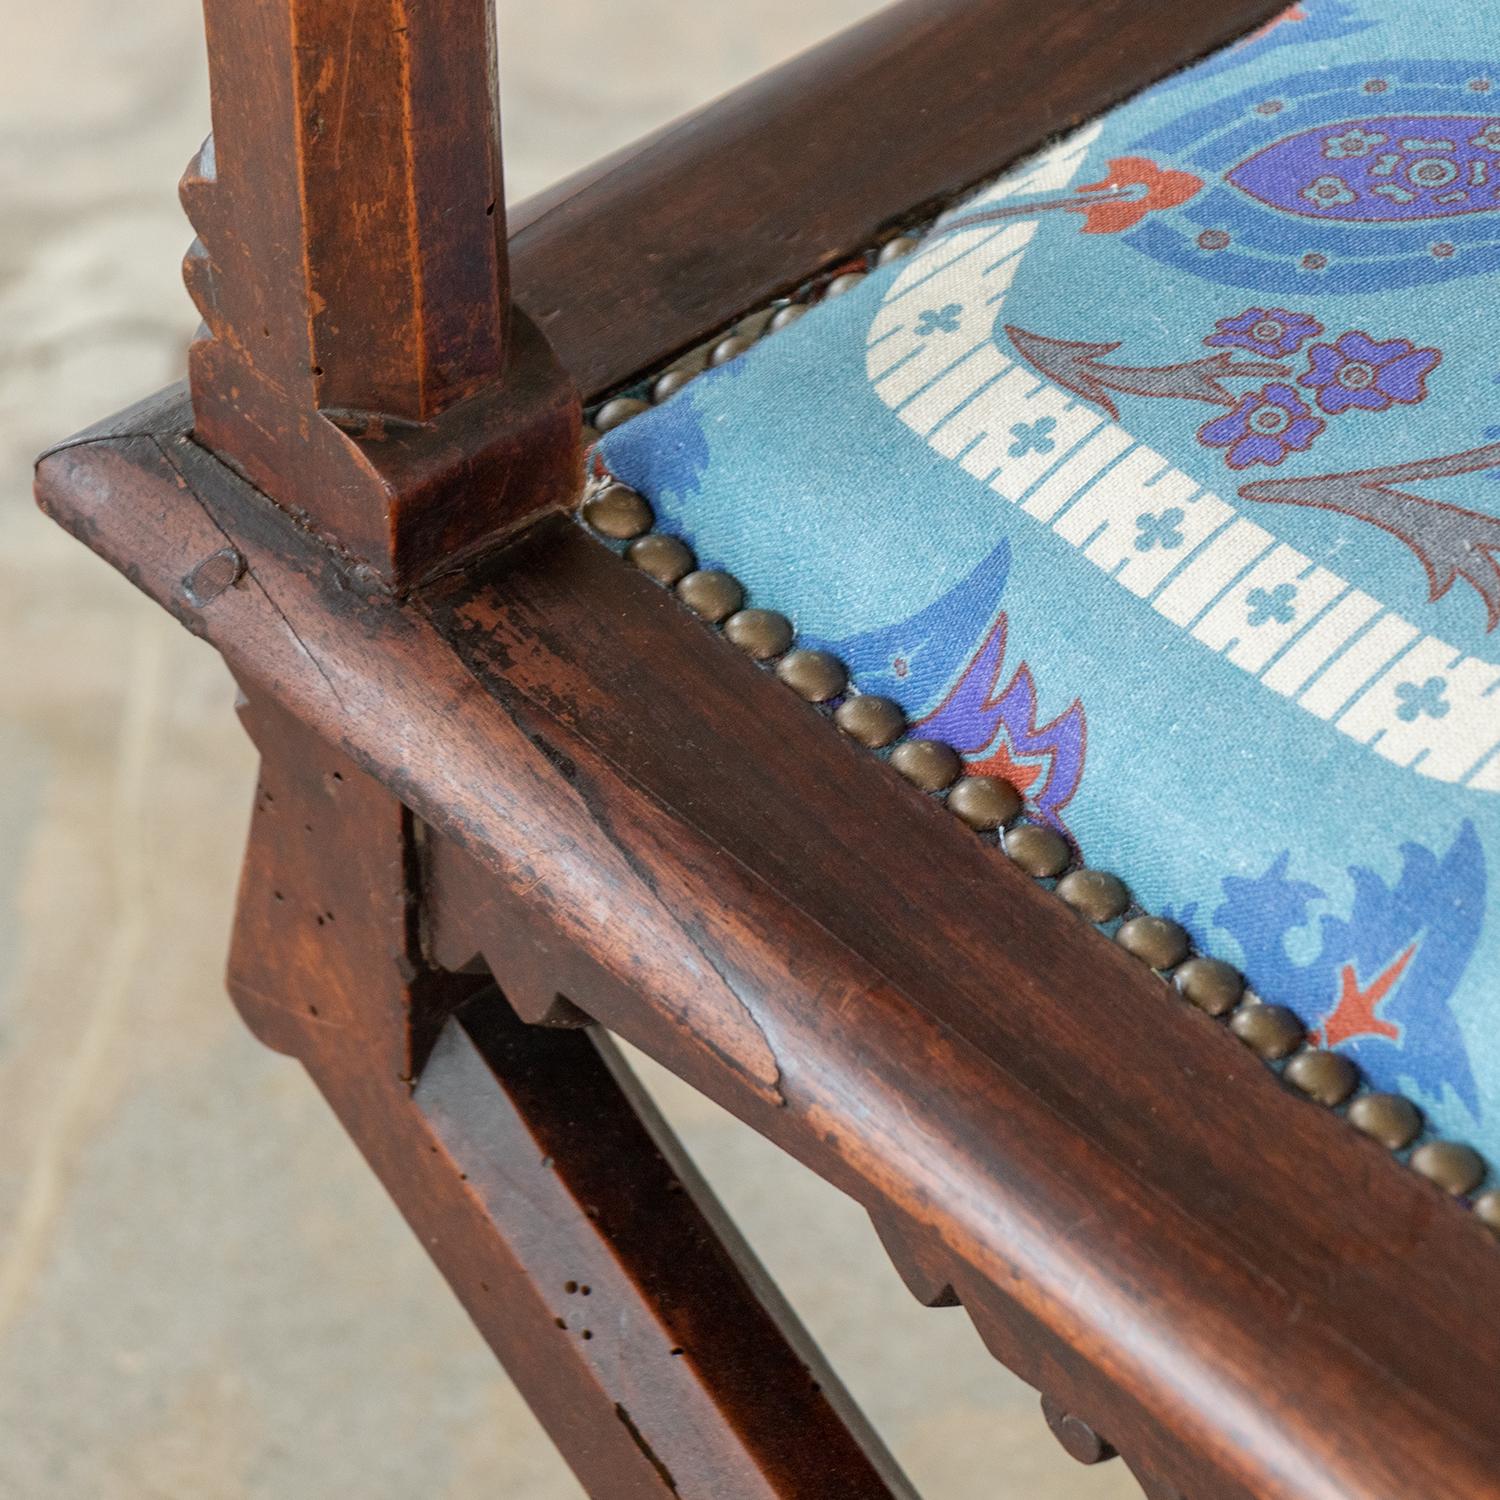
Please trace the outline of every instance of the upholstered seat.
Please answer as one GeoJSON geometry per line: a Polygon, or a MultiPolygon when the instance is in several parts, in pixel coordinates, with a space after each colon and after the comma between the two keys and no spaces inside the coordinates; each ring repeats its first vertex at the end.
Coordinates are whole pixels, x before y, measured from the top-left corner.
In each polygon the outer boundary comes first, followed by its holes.
{"type": "Polygon", "coordinates": [[[1270,0],[910,0],[508,214],[489,1],[207,0],[215,130],[182,182],[195,240],[184,273],[203,320],[188,380],[58,445],[37,467],[42,507],[224,655],[261,762],[227,979],[253,1034],[302,1062],[593,1496],[878,1497],[912,1493],[609,1043],[621,1036],[852,1198],[923,1303],[963,1306],[988,1349],[1037,1389],[1063,1447],[1086,1464],[1121,1456],[1152,1500],[1494,1500],[1500,1325],[1500,1188],[1478,1151],[1498,1135],[1487,874],[1496,841],[1495,492],[1500,426],[1487,326],[1500,142],[1488,45],[1500,8],[1270,0]]]}
{"type": "MultiPolygon", "coordinates": [[[[1500,1160],[1500,929],[1489,884],[1500,855],[1500,568],[1500,370],[1488,314],[1500,252],[1500,53],[1466,7],[1312,2],[1082,129],[905,240],[788,301],[797,311],[752,320],[697,378],[707,351],[604,407],[595,467],[647,498],[658,531],[688,544],[699,571],[685,588],[702,613],[724,619],[740,599],[714,569],[738,579],[749,605],[788,617],[801,647],[845,663],[850,686],[824,657],[781,658],[783,675],[830,708],[870,694],[899,703],[913,739],[939,741],[1025,797],[1010,852],[1043,879],[1080,865],[1121,878],[1073,877],[1063,894],[1113,931],[1143,912],[1180,922],[1197,953],[1241,970],[1259,997],[1296,1013],[1313,1043],[1355,1061],[1366,1084],[1418,1103],[1425,1138],[1467,1143],[1500,1160]]],[[[1004,790],[954,779],[939,749],[882,752],[982,829],[1010,813],[1004,790]]],[[[1157,968],[1178,963],[1171,927],[1136,921],[1122,937],[1157,968]]],[[[1301,1063],[1296,1081],[1330,1104],[1346,1098],[1345,1068],[1301,1063]]],[[[1226,970],[1197,961],[1182,982],[1208,1009],[1222,1009],[1226,970]]],[[[732,631],[769,662],[781,657],[776,622],[751,614],[732,631]]],[[[682,549],[654,542],[630,554],[669,583],[690,565],[682,549]]],[[[1417,1130],[1387,1104],[1355,1119],[1403,1150],[1417,1130]]],[[[1434,1174],[1458,1192],[1478,1189],[1480,1164],[1440,1151],[1434,1174]]],[[[896,732],[867,704],[836,719],[874,745],[896,732]]],[[[1253,1046],[1277,1062],[1293,1045],[1271,1012],[1253,1046]]],[[[596,503],[595,513],[621,540],[639,527],[596,503]]]]}

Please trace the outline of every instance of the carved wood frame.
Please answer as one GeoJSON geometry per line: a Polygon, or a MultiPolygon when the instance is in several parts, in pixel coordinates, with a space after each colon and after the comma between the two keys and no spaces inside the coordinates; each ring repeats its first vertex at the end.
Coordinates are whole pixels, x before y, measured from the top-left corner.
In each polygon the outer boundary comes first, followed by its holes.
{"type": "MultiPolygon", "coordinates": [[[[184,191],[207,247],[188,266],[209,326],[194,362],[194,403],[170,390],[52,450],[38,468],[42,506],[222,653],[243,686],[263,770],[231,964],[231,993],[257,1036],[304,1061],[593,1495],[883,1495],[909,1491],[664,1132],[586,1021],[627,1038],[862,1202],[916,1295],[965,1305],[994,1353],[1047,1395],[1054,1430],[1084,1460],[1122,1450],[1152,1496],[1240,1500],[1491,1496],[1500,1455],[1500,1327],[1475,1313],[1500,1304],[1500,1255],[1486,1230],[1331,1114],[1293,1095],[1218,1028],[677,607],[552,509],[576,491],[578,394],[593,399],[1089,114],[1271,14],[1267,0],[1065,0],[1043,12],[1008,1],[912,0],[512,215],[508,288],[495,227],[414,255],[401,280],[380,233],[347,244],[302,219],[295,277],[243,225],[288,151],[315,187],[285,200],[335,206],[348,185],[321,167],[323,77],[298,71],[350,15],[346,0],[209,1],[219,133],[271,58],[290,70],[281,132],[197,162],[184,191]],[[368,317],[366,272],[435,293],[475,336],[451,381],[365,382],[345,327],[318,329],[329,304],[368,317]],[[620,1332],[606,1339],[580,1317],[607,1303],[620,1332]],[[476,509],[465,503],[500,471],[516,475],[476,509]],[[914,114],[904,102],[935,80],[933,107],[914,114]],[[226,265],[265,282],[231,292],[226,265]]],[[[371,84],[401,91],[421,121],[443,101],[432,59],[479,23],[457,0],[427,12],[388,0],[371,84]]],[[[498,202],[484,68],[462,73],[453,139],[407,152],[411,183],[447,149],[472,152],[498,202]]],[[[392,361],[425,346],[392,328],[392,361]]],[[[348,139],[377,163],[391,141],[348,139]]],[[[393,195],[421,220],[422,191],[393,195]]]]}

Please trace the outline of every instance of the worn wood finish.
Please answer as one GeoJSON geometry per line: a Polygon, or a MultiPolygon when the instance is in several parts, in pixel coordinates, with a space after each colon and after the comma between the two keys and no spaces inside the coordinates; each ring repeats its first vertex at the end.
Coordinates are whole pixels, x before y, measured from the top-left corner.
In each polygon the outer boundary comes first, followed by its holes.
{"type": "Polygon", "coordinates": [[[546,507],[566,502],[576,483],[577,400],[570,382],[530,323],[509,302],[492,0],[284,0],[277,4],[205,0],[214,130],[182,179],[182,201],[199,236],[185,260],[185,279],[206,323],[191,352],[191,378],[198,434],[272,495],[393,584],[402,585],[546,507]]]}
{"type": "Polygon", "coordinates": [[[778,1500],[910,1496],[910,1490],[724,1215],[605,1037],[522,1025],[486,979],[440,972],[425,956],[414,875],[422,857],[419,833],[403,804],[322,739],[257,693],[242,711],[262,758],[229,972],[231,995],[259,1038],[301,1058],[591,1495],[632,1498],[719,1494],[778,1500]]]}
{"type": "Polygon", "coordinates": [[[1236,1041],[564,518],[494,541],[573,493],[579,389],[598,395],[1276,9],[1281,0],[909,1],[518,212],[511,284],[554,348],[507,301],[491,33],[482,0],[208,0],[216,134],[183,183],[199,236],[186,275],[208,325],[193,354],[193,403],[170,391],[64,445],[40,466],[41,504],[223,654],[244,685],[264,765],[230,970],[234,999],[259,1037],[302,1058],[590,1490],[596,1496],[904,1494],[906,1489],[590,1021],[630,1039],[864,1204],[905,1282],[928,1305],[962,1304],[992,1351],[1045,1394],[1055,1431],[1085,1461],[1121,1452],[1152,1500],[1482,1500],[1500,1469],[1500,1325],[1473,1313],[1500,1304],[1500,1253],[1484,1228],[1337,1118],[1289,1092],[1236,1041]]]}
{"type": "Polygon", "coordinates": [[[1047,140],[1285,9],[1285,0],[979,0],[906,0],[512,211],[511,253],[514,296],[535,319],[585,395],[597,395],[687,348],[736,317],[873,242],[878,235],[997,171],[1047,140]]]}
{"type": "Polygon", "coordinates": [[[223,652],[245,683],[345,750],[430,825],[428,902],[435,953],[457,963],[480,951],[522,1016],[555,1018],[559,995],[644,1048],[864,1203],[915,1284],[961,1300],[996,1354],[1124,1454],[1156,1491],[1205,1500],[1387,1500],[1394,1494],[1491,1497],[1500,1453],[1495,1394],[1500,1328],[1473,1310],[1500,1303],[1500,1255],[1483,1227],[1332,1114],[1294,1096],[1238,1043],[819,717],[641,577],[566,523],[549,525],[405,606],[361,585],[334,557],[185,437],[186,415],[167,404],[137,414],[138,435],[101,436],[61,452],[41,470],[43,504],[223,652]],[[189,599],[181,581],[228,540],[245,562],[244,577],[206,602],[189,599]]]}

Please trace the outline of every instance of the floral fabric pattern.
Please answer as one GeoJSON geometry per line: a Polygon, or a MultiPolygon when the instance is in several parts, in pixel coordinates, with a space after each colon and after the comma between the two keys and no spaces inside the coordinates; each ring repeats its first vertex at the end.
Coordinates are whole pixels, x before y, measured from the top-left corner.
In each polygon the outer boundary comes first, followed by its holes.
{"type": "Polygon", "coordinates": [[[1303,0],[1268,24],[1079,130],[943,214],[916,249],[604,437],[595,458],[650,499],[663,529],[745,582],[752,604],[787,613],[802,643],[835,651],[851,666],[851,691],[895,697],[916,729],[955,746],[973,771],[1005,776],[1090,865],[1119,872],[1143,907],[1183,921],[1201,950],[1240,966],[1257,995],[1293,1007],[1318,1042],[1356,1058],[1372,1085],[1412,1096],[1431,1130],[1500,1158],[1500,919],[1492,876],[1500,857],[1500,421],[1500,369],[1489,314],[1500,286],[1500,0],[1438,6],[1427,0],[1303,0]]]}
{"type": "Polygon", "coordinates": [[[1228,448],[1227,461],[1231,469],[1243,469],[1255,464],[1278,465],[1291,453],[1305,451],[1327,425],[1313,414],[1291,386],[1273,384],[1242,398],[1232,413],[1208,423],[1198,431],[1200,440],[1210,447],[1228,448]]]}
{"type": "Polygon", "coordinates": [[[1325,138],[1322,155],[1333,160],[1342,160],[1364,157],[1389,140],[1388,136],[1382,132],[1355,126],[1345,132],[1325,138]]]}
{"type": "Polygon", "coordinates": [[[1323,333],[1323,326],[1310,314],[1282,309],[1253,307],[1234,317],[1219,320],[1216,333],[1204,340],[1208,346],[1246,349],[1271,359],[1286,359],[1299,353],[1305,343],[1323,333]]]}
{"type": "Polygon", "coordinates": [[[1394,404],[1414,404],[1426,398],[1425,380],[1442,358],[1437,349],[1418,349],[1402,338],[1379,344],[1364,333],[1351,330],[1332,345],[1318,344],[1310,350],[1311,368],[1299,383],[1316,390],[1318,407],[1332,416],[1353,409],[1385,412],[1394,404]]]}

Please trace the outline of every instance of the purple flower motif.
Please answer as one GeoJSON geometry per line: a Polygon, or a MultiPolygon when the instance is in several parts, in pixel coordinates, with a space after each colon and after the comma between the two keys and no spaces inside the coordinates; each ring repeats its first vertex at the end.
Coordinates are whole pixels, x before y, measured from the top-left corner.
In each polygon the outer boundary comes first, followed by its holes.
{"type": "Polygon", "coordinates": [[[1230,468],[1240,470],[1258,463],[1274,466],[1280,464],[1290,451],[1305,451],[1326,426],[1301,399],[1290,385],[1275,382],[1243,398],[1233,411],[1204,425],[1198,432],[1199,441],[1210,447],[1227,448],[1226,460],[1230,468]]]}
{"type": "Polygon", "coordinates": [[[1334,345],[1318,344],[1310,350],[1310,369],[1298,382],[1317,391],[1317,403],[1324,412],[1335,416],[1351,408],[1383,412],[1395,404],[1415,404],[1426,398],[1425,377],[1441,362],[1441,351],[1431,348],[1419,349],[1403,338],[1379,344],[1357,329],[1341,335],[1334,345]]]}
{"type": "Polygon", "coordinates": [[[1218,331],[1204,341],[1210,347],[1243,348],[1272,359],[1285,359],[1297,354],[1305,342],[1324,333],[1323,326],[1310,314],[1281,309],[1252,307],[1236,317],[1219,320],[1216,325],[1218,331]]]}

